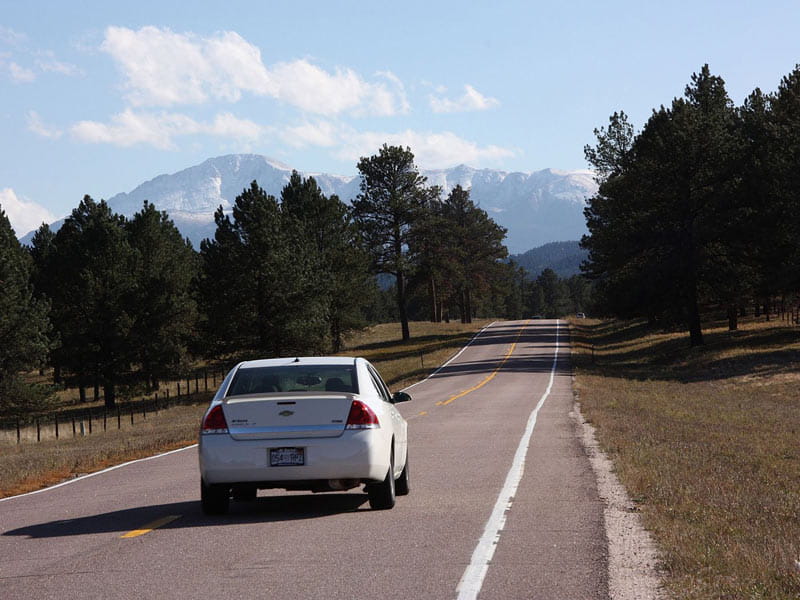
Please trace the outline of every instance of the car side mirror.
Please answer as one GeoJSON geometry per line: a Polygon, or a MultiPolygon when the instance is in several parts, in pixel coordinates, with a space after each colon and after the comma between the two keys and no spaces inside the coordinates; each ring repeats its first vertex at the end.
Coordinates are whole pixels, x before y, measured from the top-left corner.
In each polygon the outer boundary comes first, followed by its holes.
{"type": "Polygon", "coordinates": [[[392,403],[397,404],[395,403],[407,402],[412,400],[412,396],[405,392],[400,391],[395,393],[392,397],[392,403]]]}

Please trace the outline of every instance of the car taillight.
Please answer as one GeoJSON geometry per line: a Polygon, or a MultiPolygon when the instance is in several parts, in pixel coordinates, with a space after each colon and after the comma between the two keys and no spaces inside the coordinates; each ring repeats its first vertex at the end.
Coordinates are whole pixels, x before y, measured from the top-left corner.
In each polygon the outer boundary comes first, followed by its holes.
{"type": "Polygon", "coordinates": [[[359,400],[353,400],[345,429],[375,429],[380,427],[377,416],[371,408],[359,400]]]}
{"type": "Polygon", "coordinates": [[[221,405],[216,405],[206,416],[203,421],[201,432],[203,434],[209,434],[228,433],[228,426],[221,405]]]}

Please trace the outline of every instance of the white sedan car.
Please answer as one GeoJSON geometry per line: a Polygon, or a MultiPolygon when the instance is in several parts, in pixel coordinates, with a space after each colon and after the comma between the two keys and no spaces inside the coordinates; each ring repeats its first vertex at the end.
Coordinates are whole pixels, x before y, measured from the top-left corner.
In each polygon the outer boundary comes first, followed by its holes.
{"type": "Polygon", "coordinates": [[[392,395],[374,367],[362,358],[328,357],[300,357],[249,361],[238,364],[226,376],[203,418],[199,438],[199,458],[202,508],[206,514],[221,514],[227,511],[230,499],[253,499],[258,489],[277,488],[318,492],[346,490],[364,484],[372,509],[389,509],[395,505],[395,496],[409,494],[407,423],[394,404],[410,400],[411,396],[401,391],[392,395]]]}

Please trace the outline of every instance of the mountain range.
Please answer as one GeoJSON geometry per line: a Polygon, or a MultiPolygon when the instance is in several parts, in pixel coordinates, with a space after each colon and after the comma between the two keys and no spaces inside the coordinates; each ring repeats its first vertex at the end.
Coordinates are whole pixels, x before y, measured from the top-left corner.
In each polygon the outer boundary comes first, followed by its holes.
{"type": "MultiPolygon", "coordinates": [[[[510,253],[519,253],[550,242],[579,239],[586,231],[583,210],[586,198],[592,195],[598,188],[589,170],[563,171],[548,169],[527,173],[474,168],[461,165],[453,168],[441,170],[420,170],[430,185],[439,185],[446,196],[457,184],[470,191],[470,198],[508,231],[506,243],[510,253]]],[[[264,156],[252,154],[235,154],[213,158],[173,174],[162,174],[140,185],[128,193],[120,193],[108,199],[109,206],[118,213],[129,216],[140,210],[145,199],[167,213],[184,235],[198,248],[201,240],[213,236],[215,228],[213,217],[214,211],[221,205],[226,212],[231,209],[236,197],[255,180],[268,193],[277,197],[291,175],[293,168],[264,156]]],[[[354,199],[359,192],[359,177],[305,172],[297,170],[304,177],[313,176],[325,195],[337,194],[344,202],[354,199]]],[[[20,239],[24,243],[30,243],[32,232],[20,239]]],[[[57,229],[61,222],[52,225],[57,229]]]]}
{"type": "Polygon", "coordinates": [[[561,241],[548,243],[520,254],[512,255],[508,258],[526,270],[530,279],[535,279],[547,268],[551,269],[562,278],[567,278],[580,273],[580,264],[588,258],[588,252],[581,248],[578,241],[561,241]]]}

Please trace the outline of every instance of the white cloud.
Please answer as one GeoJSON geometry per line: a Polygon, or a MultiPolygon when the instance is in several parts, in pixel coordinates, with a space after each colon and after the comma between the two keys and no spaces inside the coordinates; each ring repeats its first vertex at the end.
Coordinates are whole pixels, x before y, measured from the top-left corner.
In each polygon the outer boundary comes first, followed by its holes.
{"type": "Polygon", "coordinates": [[[57,219],[50,211],[34,202],[21,199],[17,196],[13,189],[10,188],[0,189],[0,206],[6,214],[14,230],[18,237],[23,236],[29,232],[36,229],[43,223],[51,223],[57,219]]]}
{"type": "Polygon", "coordinates": [[[149,145],[162,150],[171,150],[176,148],[175,137],[202,134],[255,142],[264,132],[264,128],[252,121],[238,118],[229,113],[222,113],[216,116],[213,122],[207,123],[200,122],[180,113],[137,113],[129,108],[121,113],[113,116],[110,124],[93,121],[82,121],[72,126],[71,133],[75,138],[88,143],[107,143],[124,147],[128,147],[140,144],[149,145]]]}
{"type": "Polygon", "coordinates": [[[220,137],[227,137],[236,139],[254,141],[261,137],[264,132],[264,128],[258,124],[252,121],[244,119],[240,119],[229,113],[221,113],[215,117],[214,122],[210,125],[206,125],[198,124],[198,128],[197,133],[205,133],[220,137]]]}
{"type": "Polygon", "coordinates": [[[17,32],[7,27],[0,25],[0,43],[16,47],[24,45],[27,41],[27,37],[25,34],[17,32]]]}
{"type": "Polygon", "coordinates": [[[59,61],[53,58],[51,53],[45,53],[46,59],[37,59],[36,62],[37,67],[43,72],[51,72],[61,74],[67,76],[74,76],[83,75],[83,71],[75,65],[59,61]]]}
{"type": "Polygon", "coordinates": [[[28,83],[34,81],[36,77],[35,73],[29,69],[21,66],[14,62],[10,62],[8,66],[11,77],[17,82],[24,83],[28,83]]]}
{"type": "Polygon", "coordinates": [[[401,83],[391,74],[378,74],[386,81],[368,82],[350,68],[340,68],[331,73],[304,59],[280,63],[269,69],[263,62],[260,50],[235,32],[222,32],[210,37],[203,37],[190,33],[183,34],[147,25],[137,31],[122,27],[108,27],[101,48],[116,61],[124,76],[128,100],[135,106],[171,106],[183,104],[198,104],[214,101],[236,102],[245,93],[274,98],[310,113],[333,116],[346,111],[376,115],[391,115],[408,111],[408,105],[401,83]]]}
{"type": "MultiPolygon", "coordinates": [[[[483,95],[470,85],[464,85],[465,93],[460,97],[454,100],[441,96],[430,95],[429,100],[431,108],[435,113],[448,113],[486,110],[500,104],[497,99],[489,97],[483,95]]],[[[439,94],[445,93],[437,88],[439,94]]]]}
{"type": "Polygon", "coordinates": [[[282,140],[289,145],[298,148],[304,148],[309,146],[322,147],[330,147],[338,144],[338,132],[336,126],[327,121],[320,121],[315,123],[307,122],[297,126],[292,126],[284,128],[280,133],[282,140]]]}
{"type": "Polygon", "coordinates": [[[432,133],[408,130],[398,133],[364,132],[350,132],[343,134],[341,146],[336,155],[343,160],[356,161],[361,157],[374,154],[384,143],[411,148],[417,164],[425,168],[447,168],[459,164],[482,164],[496,162],[515,155],[514,151],[494,145],[480,146],[474,142],[463,139],[451,132],[432,133]]]}
{"type": "Polygon", "coordinates": [[[63,133],[61,130],[45,125],[40,116],[36,111],[30,110],[27,114],[28,129],[33,132],[43,137],[51,139],[57,139],[61,137],[63,133]]]}

